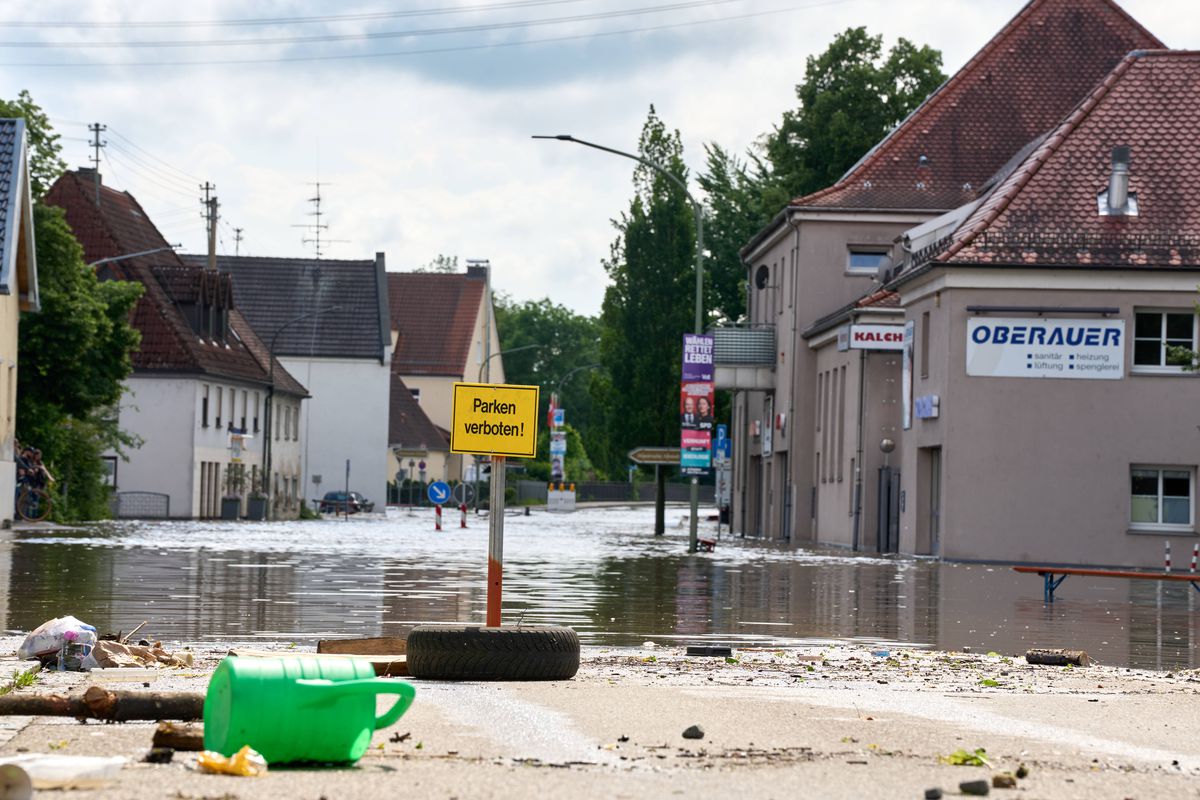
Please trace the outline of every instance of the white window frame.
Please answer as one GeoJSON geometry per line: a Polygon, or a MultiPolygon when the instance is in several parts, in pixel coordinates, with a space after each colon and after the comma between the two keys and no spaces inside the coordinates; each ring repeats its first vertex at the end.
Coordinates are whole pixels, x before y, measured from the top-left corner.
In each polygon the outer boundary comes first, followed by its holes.
{"type": "Polygon", "coordinates": [[[1148,464],[1131,464],[1129,470],[1129,499],[1130,503],[1128,515],[1130,530],[1139,532],[1143,531],[1158,532],[1176,532],[1193,533],[1195,528],[1196,484],[1196,470],[1195,466],[1148,464]],[[1189,476],[1189,517],[1187,523],[1141,522],[1133,522],[1133,513],[1132,472],[1137,470],[1158,472],[1157,507],[1157,516],[1160,521],[1163,515],[1163,471],[1187,472],[1189,476]]]}
{"type": "Polygon", "coordinates": [[[851,266],[851,259],[854,254],[865,254],[885,256],[890,260],[891,256],[891,248],[886,245],[851,244],[847,246],[845,268],[845,275],[876,277],[879,273],[878,265],[867,269],[851,266]]]}
{"type": "Polygon", "coordinates": [[[1171,365],[1162,363],[1166,358],[1165,348],[1166,334],[1166,314],[1190,314],[1192,318],[1192,339],[1191,348],[1194,352],[1198,349],[1197,342],[1200,337],[1200,317],[1193,308],[1135,308],[1130,339],[1130,373],[1166,375],[1191,374],[1184,365],[1171,365]],[[1144,314],[1158,315],[1160,322],[1159,330],[1160,356],[1160,363],[1156,365],[1145,365],[1136,363],[1136,345],[1139,340],[1137,336],[1137,316],[1144,314]]]}

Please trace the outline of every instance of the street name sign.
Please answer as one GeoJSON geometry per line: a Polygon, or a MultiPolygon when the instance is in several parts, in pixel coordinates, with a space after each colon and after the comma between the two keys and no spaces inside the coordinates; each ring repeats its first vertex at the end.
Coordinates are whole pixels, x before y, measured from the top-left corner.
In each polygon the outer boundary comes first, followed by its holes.
{"type": "Polygon", "coordinates": [[[628,456],[630,460],[638,464],[651,465],[655,464],[664,465],[678,465],[680,461],[680,448],[664,447],[642,446],[629,451],[628,456]]]}
{"type": "Polygon", "coordinates": [[[534,458],[536,451],[539,386],[455,383],[453,387],[452,419],[450,448],[452,452],[474,454],[534,458]]]}

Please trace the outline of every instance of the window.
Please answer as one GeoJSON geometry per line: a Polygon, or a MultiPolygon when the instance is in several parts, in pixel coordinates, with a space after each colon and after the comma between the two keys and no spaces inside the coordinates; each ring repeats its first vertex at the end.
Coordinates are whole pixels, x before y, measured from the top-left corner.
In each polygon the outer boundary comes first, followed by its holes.
{"type": "Polygon", "coordinates": [[[247,428],[247,417],[248,395],[248,390],[242,390],[242,402],[240,420],[240,429],[244,432],[247,428]]]}
{"type": "Polygon", "coordinates": [[[215,424],[216,428],[220,428],[222,424],[223,387],[218,386],[216,389],[215,424]]]}
{"type": "Polygon", "coordinates": [[[1178,372],[1192,363],[1190,358],[1173,353],[1172,348],[1196,349],[1196,315],[1189,311],[1170,311],[1166,312],[1136,312],[1135,317],[1134,348],[1134,368],[1140,371],[1178,372]]]}
{"type": "Polygon", "coordinates": [[[1135,466],[1131,469],[1131,526],[1136,529],[1191,529],[1193,519],[1192,512],[1193,472],[1191,468],[1135,466]]]}
{"type": "Polygon", "coordinates": [[[202,427],[209,427],[209,395],[210,387],[206,384],[202,386],[201,413],[202,427]]]}
{"type": "Polygon", "coordinates": [[[410,393],[412,397],[415,401],[419,403],[420,399],[420,388],[411,388],[410,393]]]}
{"type": "Polygon", "coordinates": [[[881,266],[890,265],[890,253],[887,247],[851,247],[848,254],[847,269],[848,273],[874,276],[878,273],[881,266]]]}
{"type": "Polygon", "coordinates": [[[299,417],[301,409],[300,405],[296,405],[294,412],[293,441],[298,441],[299,437],[299,417]]]}
{"type": "Polygon", "coordinates": [[[274,437],[275,441],[280,441],[281,421],[281,410],[278,401],[272,401],[274,437]]]}
{"type": "Polygon", "coordinates": [[[253,418],[253,430],[256,434],[260,429],[259,420],[260,398],[260,393],[255,391],[254,395],[253,418]]]}

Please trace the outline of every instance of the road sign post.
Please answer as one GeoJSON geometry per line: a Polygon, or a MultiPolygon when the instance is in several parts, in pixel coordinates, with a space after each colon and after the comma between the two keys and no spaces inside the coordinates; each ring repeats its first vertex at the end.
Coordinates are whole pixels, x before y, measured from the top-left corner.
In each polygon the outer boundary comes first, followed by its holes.
{"type": "Polygon", "coordinates": [[[636,464],[651,465],[655,466],[655,536],[661,536],[665,534],[665,486],[666,474],[660,468],[665,465],[679,466],[681,457],[681,448],[642,446],[629,451],[628,458],[636,464]]]}
{"type": "Polygon", "coordinates": [[[455,383],[453,389],[452,418],[450,448],[452,452],[491,456],[486,626],[497,627],[501,626],[504,509],[506,457],[533,458],[536,453],[539,387],[495,384],[477,384],[455,383]]]}

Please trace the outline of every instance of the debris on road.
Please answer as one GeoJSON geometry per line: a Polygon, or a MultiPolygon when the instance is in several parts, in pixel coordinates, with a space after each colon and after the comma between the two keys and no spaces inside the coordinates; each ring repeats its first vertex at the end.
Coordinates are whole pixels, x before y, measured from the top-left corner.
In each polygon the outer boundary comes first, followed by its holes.
{"type": "Polygon", "coordinates": [[[231,756],[227,757],[212,751],[203,751],[198,760],[198,769],[205,772],[243,777],[258,777],[266,774],[268,770],[267,761],[256,751],[247,744],[231,756]]]}
{"type": "Polygon", "coordinates": [[[925,790],[924,795],[925,800],[941,800],[943,796],[943,792],[941,788],[937,787],[933,787],[925,790]]]}
{"type": "Polygon", "coordinates": [[[160,722],[152,738],[152,748],[167,748],[180,751],[194,751],[198,752],[203,750],[203,726],[199,724],[179,724],[171,722],[160,722]]]}
{"type": "Polygon", "coordinates": [[[722,657],[728,657],[732,656],[732,648],[728,646],[710,645],[688,645],[685,653],[689,656],[722,657]]]}
{"type": "Polygon", "coordinates": [[[1088,666],[1090,662],[1089,656],[1085,651],[1079,650],[1049,649],[1031,649],[1026,652],[1025,657],[1027,663],[1032,664],[1054,666],[1088,666]]]}
{"type": "Polygon", "coordinates": [[[985,796],[989,794],[990,790],[990,785],[988,780],[979,780],[967,781],[959,783],[959,789],[962,794],[973,796],[985,796]]]}
{"type": "Polygon", "coordinates": [[[115,721],[147,720],[152,721],[167,719],[189,721],[202,719],[203,714],[204,694],[189,692],[133,692],[108,690],[97,686],[91,686],[82,695],[40,694],[13,693],[0,697],[0,716],[58,716],[115,721]]]}
{"type": "Polygon", "coordinates": [[[704,730],[698,725],[692,725],[683,731],[682,736],[686,739],[694,739],[698,740],[704,738],[705,734],[704,730]]]}
{"type": "Polygon", "coordinates": [[[12,770],[19,770],[24,773],[33,789],[85,789],[101,787],[117,777],[127,760],[121,757],[69,756],[65,755],[28,753],[10,757],[0,758],[0,769],[4,770],[4,784],[23,784],[12,770]],[[17,779],[11,782],[8,776],[12,776],[17,779]]]}
{"type": "Polygon", "coordinates": [[[193,665],[192,653],[184,651],[182,655],[174,655],[157,646],[128,645],[113,641],[100,641],[91,648],[90,653],[83,661],[82,668],[86,670],[117,668],[134,668],[161,665],[167,667],[189,667],[193,665]]]}
{"type": "Polygon", "coordinates": [[[993,788],[1017,788],[1017,780],[1015,776],[1010,773],[1000,773],[992,776],[992,784],[993,788]]]}

